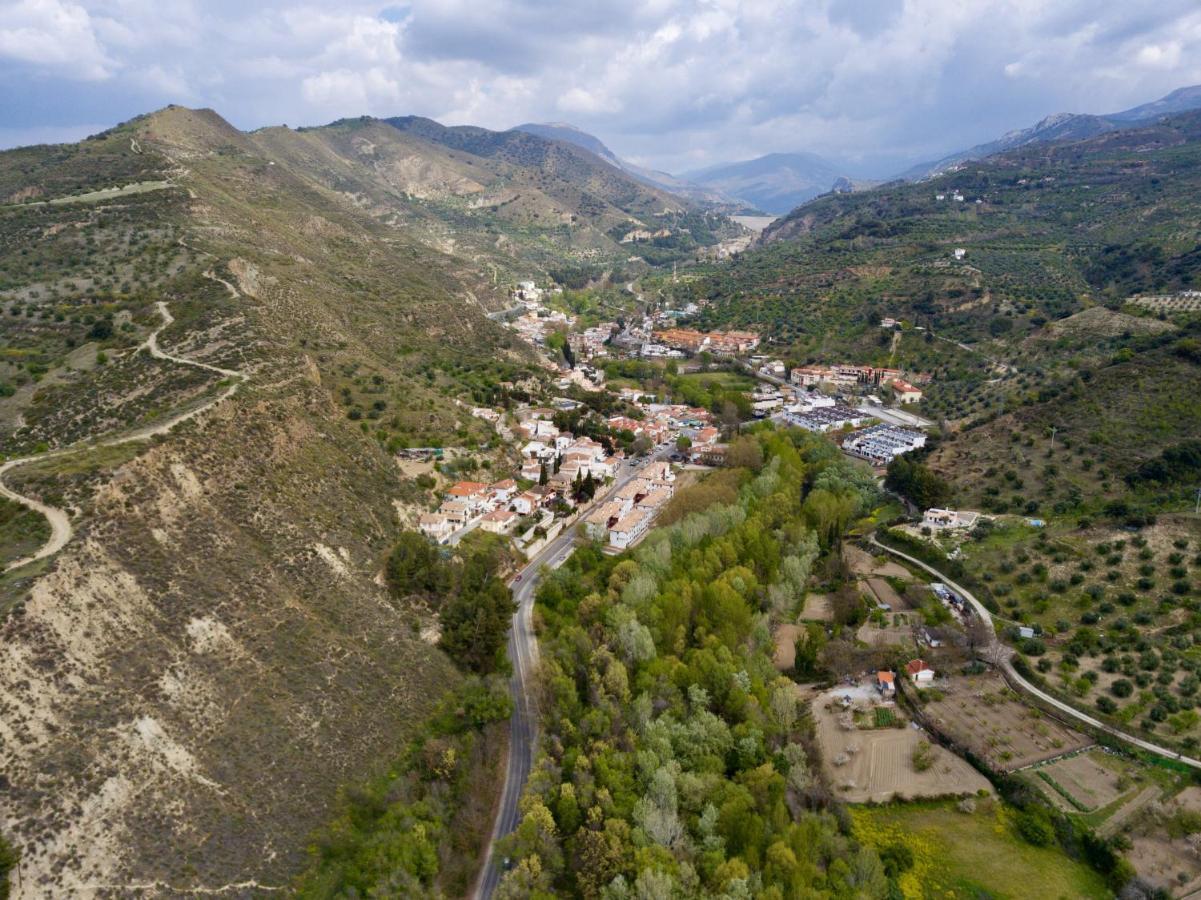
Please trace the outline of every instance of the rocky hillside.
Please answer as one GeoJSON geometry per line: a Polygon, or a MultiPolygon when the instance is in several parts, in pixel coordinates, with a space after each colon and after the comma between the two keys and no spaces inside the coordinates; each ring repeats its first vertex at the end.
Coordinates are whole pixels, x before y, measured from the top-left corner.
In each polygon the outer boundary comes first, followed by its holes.
{"type": "MultiPolygon", "coordinates": [[[[390,757],[457,674],[445,657],[421,638],[422,611],[390,603],[376,579],[397,524],[395,501],[413,501],[422,491],[399,471],[388,449],[403,443],[488,442],[492,431],[460,408],[479,376],[519,379],[535,373],[526,355],[484,312],[504,302],[479,259],[435,248],[420,231],[428,219],[402,217],[383,207],[394,188],[366,164],[334,183],[337,141],[294,134],[284,153],[282,135],[243,135],[211,112],[169,108],[83,142],[0,154],[1,427],[9,454],[30,454],[143,431],[225,396],[202,414],[153,439],[55,456],[8,471],[5,485],[66,510],[74,534],[59,553],[0,577],[0,740],[5,761],[0,787],[0,831],[22,852],[18,890],[22,896],[243,894],[288,883],[301,866],[306,839],[326,818],[340,786],[359,781],[390,757]],[[169,358],[152,358],[143,342],[160,327],[156,342],[169,358]],[[238,378],[171,361],[172,357],[211,364],[238,378]],[[175,319],[165,328],[159,300],[175,319]]],[[[43,524],[5,515],[7,542],[43,524]]]]}

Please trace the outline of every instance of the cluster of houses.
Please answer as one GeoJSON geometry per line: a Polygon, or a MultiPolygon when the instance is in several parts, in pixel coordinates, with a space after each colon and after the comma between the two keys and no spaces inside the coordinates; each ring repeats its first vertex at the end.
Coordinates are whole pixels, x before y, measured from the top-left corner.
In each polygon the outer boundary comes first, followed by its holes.
{"type": "Polygon", "coordinates": [[[920,431],[887,424],[880,424],[859,431],[847,438],[842,444],[844,451],[879,466],[886,465],[898,456],[924,446],[926,441],[926,435],[920,431]]]}
{"type": "Polygon", "coordinates": [[[497,533],[509,533],[517,524],[520,516],[514,509],[519,496],[516,482],[510,478],[491,484],[481,482],[461,481],[448,488],[438,511],[421,515],[417,526],[422,532],[438,543],[447,543],[461,530],[474,526],[497,533]]]}
{"type": "MultiPolygon", "coordinates": [[[[931,684],[934,680],[936,673],[933,667],[919,657],[908,662],[905,667],[905,676],[913,684],[920,687],[931,684]]],[[[884,697],[889,698],[895,696],[896,686],[895,680],[896,674],[890,670],[881,670],[876,673],[875,685],[879,693],[884,697]]]]}
{"type": "Polygon", "coordinates": [[[657,462],[648,467],[642,476],[626,483],[613,498],[600,505],[585,519],[583,527],[586,535],[595,540],[603,540],[610,546],[619,550],[632,546],[648,531],[656,512],[673,497],[675,476],[669,462],[657,462]]]}
{"type": "Polygon", "coordinates": [[[760,339],[759,335],[752,332],[735,330],[725,331],[703,332],[692,329],[675,327],[653,331],[654,340],[659,344],[672,349],[694,354],[706,351],[718,356],[733,356],[748,353],[758,347],[760,339]]]}
{"type": "Polygon", "coordinates": [[[608,351],[607,343],[619,329],[617,322],[605,322],[578,332],[573,332],[568,337],[568,342],[577,359],[587,360],[606,355],[608,351]]]}
{"type": "Polygon", "coordinates": [[[540,346],[545,345],[548,334],[552,331],[564,331],[574,324],[574,318],[560,311],[541,308],[535,310],[531,310],[512,320],[508,324],[520,337],[533,344],[540,346]]]}
{"type": "MultiPolygon", "coordinates": [[[[919,402],[923,395],[922,390],[910,382],[901,378],[901,371],[893,368],[883,368],[863,365],[838,364],[831,366],[809,366],[797,367],[791,370],[790,379],[796,385],[810,387],[823,384],[839,387],[851,387],[859,385],[881,386],[890,388],[902,404],[919,402]]],[[[929,380],[927,376],[914,376],[920,380],[929,380]]]]}

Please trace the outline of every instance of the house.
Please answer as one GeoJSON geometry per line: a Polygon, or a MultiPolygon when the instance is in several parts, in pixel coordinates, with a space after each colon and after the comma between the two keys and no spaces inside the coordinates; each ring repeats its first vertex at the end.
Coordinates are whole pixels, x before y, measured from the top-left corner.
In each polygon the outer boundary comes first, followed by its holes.
{"type": "Polygon", "coordinates": [[[512,509],[520,515],[530,515],[540,504],[541,500],[539,495],[527,490],[514,498],[512,502],[512,509]]]}
{"type": "Polygon", "coordinates": [[[488,485],[480,482],[475,482],[461,481],[451,486],[446,493],[446,499],[451,500],[473,500],[485,496],[488,490],[488,485]]]}
{"type": "Polygon", "coordinates": [[[517,490],[516,482],[512,479],[505,479],[491,485],[489,489],[495,503],[502,504],[508,504],[516,494],[517,490]]]}
{"type": "Polygon", "coordinates": [[[537,458],[532,458],[524,461],[520,470],[520,476],[523,480],[530,481],[539,481],[543,468],[543,464],[537,458]]]}
{"type": "Polygon", "coordinates": [[[631,546],[646,533],[653,515],[652,510],[636,507],[625,515],[609,530],[609,544],[619,549],[625,549],[631,546]]]}
{"type": "Polygon", "coordinates": [[[692,448],[697,448],[706,446],[716,444],[720,435],[720,431],[716,428],[711,426],[707,426],[698,431],[692,440],[692,448]]]}
{"type": "Polygon", "coordinates": [[[728,448],[727,444],[707,444],[698,447],[692,446],[690,459],[692,463],[709,466],[725,466],[728,448]]]}
{"type": "Polygon", "coordinates": [[[955,260],[963,260],[967,252],[965,248],[954,248],[953,252],[953,256],[955,260]]]}
{"type": "Polygon", "coordinates": [[[472,505],[464,500],[447,500],[442,503],[438,512],[457,528],[466,524],[475,517],[472,505]]]}
{"type": "Polygon", "coordinates": [[[661,484],[657,485],[653,485],[649,493],[639,500],[636,501],[636,505],[651,510],[656,510],[666,504],[672,498],[672,488],[668,485],[661,484]]]}
{"type": "Polygon", "coordinates": [[[594,540],[607,540],[610,528],[618,522],[626,510],[621,500],[611,500],[599,506],[589,514],[584,523],[584,531],[587,537],[594,540]]]}
{"type": "Polygon", "coordinates": [[[420,516],[418,524],[419,530],[435,541],[441,542],[452,534],[455,529],[453,524],[443,515],[439,513],[425,513],[420,516]]]}
{"type": "Polygon", "coordinates": [[[915,659],[906,664],[906,673],[910,680],[916,685],[929,684],[933,682],[935,674],[935,670],[922,659],[915,659]]]}
{"type": "Polygon", "coordinates": [[[658,461],[651,464],[644,469],[644,477],[649,480],[654,482],[671,483],[675,482],[676,476],[669,462],[658,461]]]}
{"type": "Polygon", "coordinates": [[[933,529],[946,529],[973,528],[979,518],[979,513],[968,511],[959,511],[948,509],[930,508],[923,514],[923,526],[929,527],[933,529]]]}
{"type": "Polygon", "coordinates": [[[515,528],[519,519],[518,513],[503,508],[494,510],[483,517],[479,527],[486,531],[497,534],[508,534],[515,528]]]}
{"type": "Polygon", "coordinates": [[[914,402],[918,402],[922,399],[923,393],[921,390],[908,382],[898,378],[894,378],[889,383],[889,387],[892,389],[900,403],[905,404],[914,402]]]}
{"type": "Polygon", "coordinates": [[[887,697],[892,696],[895,692],[895,677],[892,671],[881,670],[877,672],[876,679],[876,688],[882,695],[887,697]]]}
{"type": "Polygon", "coordinates": [[[521,451],[524,458],[529,459],[536,459],[542,462],[548,462],[553,461],[557,454],[554,446],[537,440],[533,440],[524,445],[521,451]]]}

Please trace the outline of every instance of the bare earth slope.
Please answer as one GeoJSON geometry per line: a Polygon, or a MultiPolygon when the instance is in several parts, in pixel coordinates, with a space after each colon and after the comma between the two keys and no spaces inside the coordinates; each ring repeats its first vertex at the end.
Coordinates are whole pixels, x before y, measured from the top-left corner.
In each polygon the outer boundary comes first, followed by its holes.
{"type": "MultiPolygon", "coordinates": [[[[456,675],[446,658],[418,638],[421,615],[388,602],[375,577],[394,528],[392,500],[410,490],[382,443],[392,435],[442,440],[480,430],[446,395],[457,389],[439,368],[445,347],[464,363],[525,360],[483,312],[490,300],[472,290],[486,280],[466,261],[430,250],[402,228],[391,227],[305,171],[273,158],[211,113],[169,108],[74,148],[44,148],[37,198],[56,199],[56,185],[80,199],[37,207],[0,207],[0,297],[5,343],[23,349],[0,375],[29,386],[1,424],[6,452],[18,454],[147,426],[228,389],[219,379],[178,382],[180,365],[130,352],[161,319],[154,306],[164,300],[175,318],[157,338],[164,353],[247,375],[237,393],[150,442],[85,452],[12,469],[5,484],[70,512],[74,535],[58,554],[3,575],[0,587],[0,830],[21,850],[20,896],[180,896],[286,886],[301,864],[307,836],[326,819],[339,786],[362,779],[393,753],[456,675]],[[151,179],[169,182],[162,190],[84,198],[87,190],[151,179]],[[67,351],[93,341],[111,357],[108,364],[71,368],[67,351]],[[161,266],[151,278],[135,268],[152,222],[161,266]],[[99,389],[119,396],[125,386],[144,398],[103,414],[93,409],[99,389]],[[385,414],[359,423],[346,413],[369,393],[385,403],[385,414]],[[31,272],[21,269],[22,247],[61,248],[31,272]],[[61,374],[52,390],[30,382],[26,359],[61,374]],[[108,338],[88,323],[96,318],[114,323],[108,338]],[[104,273],[110,261],[120,270],[110,286],[104,273]],[[127,285],[120,278],[132,242],[127,285]]],[[[0,184],[17,193],[31,153],[0,157],[0,184]]]]}

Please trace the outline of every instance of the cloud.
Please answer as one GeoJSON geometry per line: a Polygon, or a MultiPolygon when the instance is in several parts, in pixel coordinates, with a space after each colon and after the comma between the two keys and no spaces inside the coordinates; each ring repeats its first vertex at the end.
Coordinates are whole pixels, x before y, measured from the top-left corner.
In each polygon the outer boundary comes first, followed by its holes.
{"type": "Polygon", "coordinates": [[[1201,81],[1201,13],[1194,0],[1162,0],[1153,6],[1108,0],[676,0],[346,0],[337,4],[256,0],[20,0],[0,10],[0,128],[19,129],[94,121],[99,107],[118,120],[172,101],[213,107],[242,128],[281,120],[312,125],[343,116],[417,114],[500,129],[519,122],[566,118],[601,137],[616,151],[657,167],[680,169],[778,151],[809,150],[848,160],[877,174],[988,139],[1057,111],[1107,112],[1155,98],[1180,85],[1201,81]],[[73,91],[70,83],[99,85],[103,90],[73,91]],[[43,89],[27,91],[33,73],[43,89]]]}
{"type": "Polygon", "coordinates": [[[113,73],[116,64],[106,55],[97,39],[89,13],[81,5],[53,0],[19,0],[0,8],[0,60],[9,59],[70,77],[88,80],[105,79],[113,73]]]}

